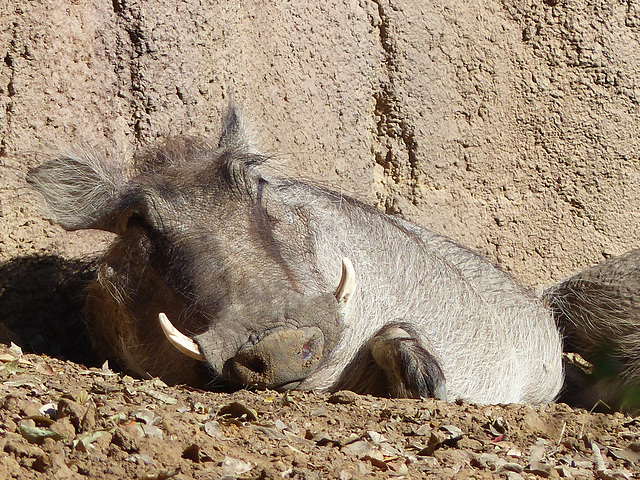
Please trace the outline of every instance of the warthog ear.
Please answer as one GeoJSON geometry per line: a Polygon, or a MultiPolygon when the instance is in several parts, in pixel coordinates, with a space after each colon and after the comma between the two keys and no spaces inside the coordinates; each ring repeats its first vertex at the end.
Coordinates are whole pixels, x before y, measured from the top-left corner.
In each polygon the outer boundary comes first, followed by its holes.
{"type": "Polygon", "coordinates": [[[242,114],[232,100],[224,117],[222,127],[220,138],[218,142],[218,148],[225,150],[253,154],[259,154],[247,131],[242,114]]]}
{"type": "Polygon", "coordinates": [[[78,155],[64,153],[38,167],[28,170],[26,180],[43,195],[53,220],[68,230],[75,230],[92,228],[112,231],[116,230],[116,206],[121,200],[121,189],[125,184],[123,171],[89,153],[78,155]]]}
{"type": "Polygon", "coordinates": [[[218,142],[218,153],[221,160],[221,171],[218,166],[213,173],[217,176],[220,172],[234,190],[248,193],[252,197],[254,202],[259,202],[258,184],[261,178],[259,173],[253,167],[263,164],[268,157],[260,153],[253,143],[244,123],[241,112],[236,107],[232,101],[223,120],[221,135],[218,142]]]}

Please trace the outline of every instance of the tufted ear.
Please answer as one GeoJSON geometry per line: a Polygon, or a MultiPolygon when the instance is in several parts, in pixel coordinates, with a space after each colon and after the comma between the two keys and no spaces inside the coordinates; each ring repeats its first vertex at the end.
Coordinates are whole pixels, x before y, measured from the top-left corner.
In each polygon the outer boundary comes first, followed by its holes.
{"type": "Polygon", "coordinates": [[[233,151],[245,153],[255,154],[259,153],[249,135],[241,113],[237,107],[232,101],[228,107],[224,117],[220,137],[218,143],[218,147],[223,150],[233,151]]]}
{"type": "Polygon", "coordinates": [[[260,202],[260,191],[266,181],[261,176],[259,171],[254,168],[263,164],[268,160],[267,156],[260,153],[251,141],[240,112],[232,102],[223,120],[221,135],[218,142],[218,161],[213,165],[212,176],[221,175],[233,191],[245,193],[252,197],[254,202],[260,202]]]}
{"type": "Polygon", "coordinates": [[[115,232],[124,190],[126,184],[123,171],[90,153],[77,154],[62,154],[35,168],[28,170],[26,181],[43,195],[52,219],[68,230],[91,229],[100,229],[115,232]]]}

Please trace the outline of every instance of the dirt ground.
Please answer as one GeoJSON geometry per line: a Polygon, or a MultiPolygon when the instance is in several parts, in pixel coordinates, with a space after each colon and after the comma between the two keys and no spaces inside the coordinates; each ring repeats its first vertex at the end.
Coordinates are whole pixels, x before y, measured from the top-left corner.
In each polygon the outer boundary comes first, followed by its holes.
{"type": "Polygon", "coordinates": [[[543,406],[483,406],[338,395],[260,392],[213,393],[130,378],[104,368],[93,352],[81,319],[84,287],[111,235],[98,232],[66,232],[47,220],[40,199],[28,190],[23,175],[54,151],[80,146],[127,163],[136,150],[167,134],[192,134],[215,138],[231,89],[253,125],[255,139],[287,172],[348,192],[390,214],[402,215],[481,252],[528,287],[547,286],[588,265],[638,247],[640,178],[640,9],[633,1],[570,0],[501,0],[424,2],[405,0],[256,1],[34,0],[26,3],[0,0],[0,446],[0,478],[135,478],[139,479],[242,478],[640,478],[640,420],[617,413],[590,413],[558,404],[543,406]]]}
{"type": "Polygon", "coordinates": [[[640,419],[619,414],[604,414],[573,410],[564,404],[483,406],[427,400],[392,400],[341,392],[329,395],[294,392],[288,393],[239,391],[231,394],[206,392],[183,387],[168,387],[157,380],[138,380],[112,372],[107,366],[91,368],[45,356],[25,355],[3,346],[0,350],[0,388],[3,392],[0,407],[0,478],[33,479],[55,478],[150,479],[289,478],[301,479],[416,478],[543,478],[618,479],[639,478],[640,440],[640,419]]]}

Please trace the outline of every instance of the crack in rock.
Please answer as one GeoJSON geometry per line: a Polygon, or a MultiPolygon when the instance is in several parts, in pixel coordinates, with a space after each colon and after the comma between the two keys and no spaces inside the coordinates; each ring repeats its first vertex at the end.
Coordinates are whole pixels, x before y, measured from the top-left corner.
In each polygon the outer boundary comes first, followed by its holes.
{"type": "Polygon", "coordinates": [[[382,0],[373,0],[378,8],[378,14],[381,21],[377,24],[380,41],[384,54],[384,67],[386,79],[381,81],[378,90],[374,93],[375,107],[374,112],[377,129],[378,145],[373,147],[376,163],[383,167],[385,177],[393,180],[390,192],[377,192],[388,213],[403,213],[397,203],[396,197],[399,195],[408,197],[414,205],[417,201],[417,182],[419,170],[416,153],[417,149],[417,143],[414,133],[414,127],[408,121],[399,104],[396,81],[397,73],[399,69],[397,47],[391,33],[391,25],[382,0]],[[403,191],[403,184],[408,186],[408,191],[403,191]]]}
{"type": "Polygon", "coordinates": [[[149,47],[144,29],[144,17],[138,4],[119,0],[113,0],[113,9],[120,20],[121,26],[128,36],[131,48],[122,47],[118,50],[128,52],[132,51],[136,54],[127,58],[118,56],[118,62],[115,66],[116,74],[121,77],[120,73],[128,70],[129,74],[128,83],[132,97],[130,101],[132,116],[135,120],[133,131],[136,141],[143,142],[145,135],[145,128],[144,124],[148,122],[149,113],[153,110],[150,100],[145,90],[142,58],[153,50],[149,47]],[[128,68],[122,64],[128,63],[128,68]]]}

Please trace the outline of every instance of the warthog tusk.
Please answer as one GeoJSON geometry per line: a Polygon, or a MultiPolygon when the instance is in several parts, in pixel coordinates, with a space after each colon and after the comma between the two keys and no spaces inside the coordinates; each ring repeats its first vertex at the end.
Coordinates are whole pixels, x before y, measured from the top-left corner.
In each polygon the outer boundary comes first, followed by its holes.
{"type": "Polygon", "coordinates": [[[166,315],[162,311],[159,315],[159,321],[165,335],[171,344],[181,352],[190,357],[201,361],[205,361],[205,358],[197,344],[190,338],[183,334],[174,327],[166,315]]]}
{"type": "Polygon", "coordinates": [[[346,305],[351,297],[355,290],[356,284],[355,270],[351,261],[347,257],[342,257],[342,275],[338,286],[334,294],[338,302],[346,305]]]}

